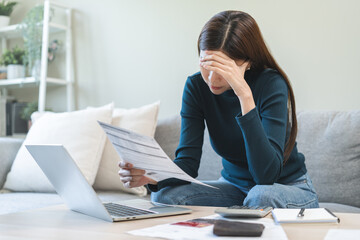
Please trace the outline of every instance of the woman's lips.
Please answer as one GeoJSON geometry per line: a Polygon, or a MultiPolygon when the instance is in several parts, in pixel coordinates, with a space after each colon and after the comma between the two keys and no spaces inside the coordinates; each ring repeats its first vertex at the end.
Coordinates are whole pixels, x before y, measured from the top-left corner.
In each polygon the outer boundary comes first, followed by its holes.
{"type": "Polygon", "coordinates": [[[222,88],[223,87],[219,87],[211,86],[211,89],[216,90],[218,90],[222,88]]]}

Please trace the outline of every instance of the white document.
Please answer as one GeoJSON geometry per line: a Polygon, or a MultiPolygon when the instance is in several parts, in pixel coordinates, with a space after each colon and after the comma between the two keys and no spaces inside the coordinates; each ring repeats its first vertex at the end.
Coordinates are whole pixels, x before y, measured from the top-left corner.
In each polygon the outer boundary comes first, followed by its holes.
{"type": "Polygon", "coordinates": [[[119,155],[120,155],[121,159],[132,164],[135,168],[142,169],[146,171],[145,175],[157,181],[159,181],[170,178],[175,178],[199,184],[213,188],[215,187],[205,184],[193,178],[187,174],[172,161],[166,154],[154,138],[138,134],[129,130],[117,127],[102,122],[98,122],[103,129],[119,155]]]}
{"type": "Polygon", "coordinates": [[[338,239],[345,240],[349,240],[360,239],[360,230],[350,229],[330,229],[327,233],[324,239],[325,240],[340,240],[338,239]]]}
{"type": "MultiPolygon", "coordinates": [[[[217,236],[213,234],[213,225],[205,227],[198,228],[194,227],[174,225],[170,224],[164,224],[142,229],[126,232],[132,235],[151,237],[157,237],[166,239],[179,240],[216,240],[229,240],[227,239],[236,240],[255,240],[259,239],[264,240],[287,240],[287,237],[281,225],[276,225],[272,219],[266,218],[261,218],[259,219],[247,219],[237,220],[231,219],[231,221],[247,222],[254,223],[259,223],[264,225],[264,230],[261,237],[223,237],[217,236]]],[[[222,217],[218,215],[212,215],[204,218],[230,220],[222,217]]]]}
{"type": "Polygon", "coordinates": [[[303,212],[304,216],[300,217],[298,217],[298,212],[299,214],[300,209],[288,209],[276,208],[272,210],[272,213],[273,217],[277,223],[317,223],[321,222],[328,223],[337,223],[340,221],[338,217],[335,216],[332,212],[325,208],[313,208],[307,209],[303,212]]]}

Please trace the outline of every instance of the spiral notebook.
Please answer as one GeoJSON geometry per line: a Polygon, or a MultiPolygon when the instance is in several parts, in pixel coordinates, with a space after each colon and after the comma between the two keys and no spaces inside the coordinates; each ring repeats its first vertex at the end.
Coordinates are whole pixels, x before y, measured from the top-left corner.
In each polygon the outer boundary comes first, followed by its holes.
{"type": "Polygon", "coordinates": [[[276,223],[336,223],[340,222],[340,219],[334,214],[329,210],[325,208],[313,208],[305,209],[303,212],[303,216],[298,216],[301,209],[286,209],[276,208],[272,210],[272,215],[276,223]]]}

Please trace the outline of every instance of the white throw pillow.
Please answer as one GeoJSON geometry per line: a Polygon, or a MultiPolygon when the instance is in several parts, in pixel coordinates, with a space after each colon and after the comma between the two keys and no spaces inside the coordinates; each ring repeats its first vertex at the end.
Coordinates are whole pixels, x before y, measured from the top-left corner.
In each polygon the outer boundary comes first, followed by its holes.
{"type": "Polygon", "coordinates": [[[14,191],[54,192],[54,190],[52,186],[24,145],[31,144],[63,144],[70,154],[90,184],[94,183],[97,172],[104,147],[106,136],[104,132],[97,121],[101,121],[107,123],[111,123],[113,108],[113,103],[102,107],[71,112],[57,113],[46,113],[35,121],[33,125],[30,129],[15,159],[6,181],[4,188],[14,191]]]}
{"type": "MultiPolygon", "coordinates": [[[[113,114],[112,125],[119,127],[128,129],[141,134],[153,137],[155,133],[160,102],[159,101],[152,104],[146,105],[139,108],[127,109],[119,109],[115,108],[113,114]]],[[[94,185],[94,189],[99,190],[118,190],[143,196],[147,195],[147,191],[144,186],[133,188],[125,188],[118,174],[119,169],[118,164],[121,159],[109,140],[107,138],[98,172],[94,185]]]]}
{"type": "Polygon", "coordinates": [[[36,121],[41,117],[48,113],[55,113],[50,111],[40,112],[36,111],[32,113],[31,116],[31,121],[33,125],[35,122],[36,121]]]}

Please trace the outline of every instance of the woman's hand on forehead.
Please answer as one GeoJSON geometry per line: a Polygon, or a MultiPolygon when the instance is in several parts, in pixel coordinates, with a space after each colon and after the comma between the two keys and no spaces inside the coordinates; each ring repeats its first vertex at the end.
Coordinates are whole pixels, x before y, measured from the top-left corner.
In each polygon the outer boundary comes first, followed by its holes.
{"type": "Polygon", "coordinates": [[[224,65],[234,63],[234,60],[233,60],[227,56],[223,53],[219,51],[207,51],[209,52],[205,52],[205,56],[201,59],[202,62],[207,61],[215,61],[220,63],[224,65]]]}
{"type": "MultiPolygon", "coordinates": [[[[230,64],[234,64],[238,66],[242,66],[244,63],[248,65],[249,65],[249,62],[247,62],[244,60],[235,60],[231,58],[223,52],[222,51],[210,50],[206,50],[202,51],[203,55],[200,54],[200,62],[211,61],[215,61],[220,63],[224,65],[230,64]]],[[[247,70],[249,66],[247,66],[246,69],[247,70]]]]}
{"type": "Polygon", "coordinates": [[[210,59],[214,56],[217,56],[222,57],[222,58],[231,60],[231,58],[224,53],[220,51],[216,50],[202,50],[200,55],[200,59],[210,59]]]}
{"type": "Polygon", "coordinates": [[[235,60],[231,58],[224,53],[220,51],[208,50],[204,50],[203,52],[202,50],[203,55],[200,54],[200,64],[203,63],[207,62],[208,63],[211,65],[212,62],[219,64],[224,65],[235,67],[237,66],[240,67],[245,64],[245,69],[247,70],[249,66],[249,62],[247,62],[243,60],[235,60]]]}
{"type": "Polygon", "coordinates": [[[244,78],[244,74],[247,69],[250,63],[243,60],[238,60],[236,61],[227,56],[226,54],[220,51],[213,51],[207,50],[201,52],[203,57],[200,61],[200,66],[209,71],[212,71],[222,76],[222,78],[226,80],[239,98],[247,97],[252,95],[251,90],[244,78]]]}

